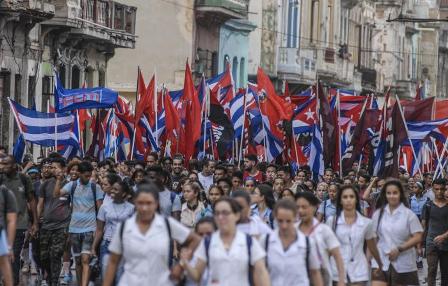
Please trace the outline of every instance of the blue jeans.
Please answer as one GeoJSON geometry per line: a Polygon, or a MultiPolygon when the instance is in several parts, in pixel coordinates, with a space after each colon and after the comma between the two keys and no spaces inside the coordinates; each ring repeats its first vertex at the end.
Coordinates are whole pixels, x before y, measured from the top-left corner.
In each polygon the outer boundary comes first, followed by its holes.
{"type": "MultiPolygon", "coordinates": [[[[110,243],[110,241],[104,240],[101,242],[100,249],[100,256],[99,258],[101,263],[102,269],[102,273],[103,277],[105,276],[107,268],[107,266],[109,258],[109,252],[108,248],[110,243]]],[[[114,285],[118,284],[119,281],[124,271],[124,266],[122,262],[120,260],[115,277],[114,285]]]]}

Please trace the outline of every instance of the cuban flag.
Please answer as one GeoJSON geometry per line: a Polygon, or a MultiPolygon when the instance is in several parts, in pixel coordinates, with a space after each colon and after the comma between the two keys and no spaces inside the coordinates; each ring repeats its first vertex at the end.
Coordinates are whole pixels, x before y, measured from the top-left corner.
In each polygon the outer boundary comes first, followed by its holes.
{"type": "Polygon", "coordinates": [[[240,138],[242,137],[244,132],[243,128],[245,119],[245,102],[246,96],[245,92],[240,92],[234,97],[230,103],[230,111],[231,119],[234,129],[235,133],[235,139],[240,138]]]}
{"type": "Polygon", "coordinates": [[[8,98],[11,110],[14,116],[24,140],[43,146],[50,147],[57,145],[67,145],[78,146],[79,144],[76,135],[72,132],[75,117],[69,113],[44,113],[29,109],[24,107],[12,100],[8,98]]]}
{"type": "Polygon", "coordinates": [[[293,130],[295,136],[304,133],[313,133],[313,127],[317,120],[316,105],[317,101],[315,96],[311,96],[306,102],[299,106],[294,110],[294,114],[292,122],[293,130]]]}
{"type": "Polygon", "coordinates": [[[310,148],[310,157],[309,155],[310,160],[309,165],[310,165],[313,176],[314,181],[318,181],[319,177],[323,175],[324,171],[323,147],[323,141],[321,131],[319,128],[317,124],[316,123],[313,127],[313,136],[310,148]]]}
{"type": "Polygon", "coordinates": [[[26,143],[21,133],[19,135],[14,145],[13,153],[14,159],[15,157],[15,162],[21,164],[23,161],[25,153],[26,145],[26,143]]]}

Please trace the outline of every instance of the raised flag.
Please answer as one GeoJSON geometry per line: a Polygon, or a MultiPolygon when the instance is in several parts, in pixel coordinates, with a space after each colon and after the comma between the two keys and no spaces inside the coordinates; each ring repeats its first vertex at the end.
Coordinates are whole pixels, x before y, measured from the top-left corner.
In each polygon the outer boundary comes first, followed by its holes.
{"type": "Polygon", "coordinates": [[[44,113],[29,109],[22,106],[9,98],[10,107],[20,131],[23,136],[24,140],[43,146],[50,147],[57,145],[70,145],[77,146],[78,144],[75,136],[72,131],[74,120],[74,116],[68,113],[44,113]]]}
{"type": "Polygon", "coordinates": [[[69,89],[64,89],[60,81],[58,76],[56,76],[55,87],[55,108],[57,112],[64,112],[79,109],[102,108],[111,108],[116,103],[118,96],[118,92],[107,88],[101,87],[91,88],[69,89]]]}
{"type": "Polygon", "coordinates": [[[324,93],[323,89],[320,83],[318,82],[316,91],[318,103],[318,111],[320,116],[320,120],[323,120],[320,124],[321,128],[323,143],[323,154],[325,165],[329,167],[335,155],[335,144],[333,144],[333,141],[336,136],[337,129],[336,128],[336,124],[334,120],[333,113],[327,97],[324,93]]]}
{"type": "Polygon", "coordinates": [[[23,161],[25,153],[26,147],[26,143],[21,133],[19,135],[14,145],[13,151],[13,155],[15,159],[15,162],[21,164],[23,161]]]}

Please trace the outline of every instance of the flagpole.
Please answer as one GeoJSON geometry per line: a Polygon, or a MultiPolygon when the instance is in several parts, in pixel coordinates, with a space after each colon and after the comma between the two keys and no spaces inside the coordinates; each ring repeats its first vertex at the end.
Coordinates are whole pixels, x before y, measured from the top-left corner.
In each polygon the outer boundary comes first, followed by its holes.
{"type": "MultiPolygon", "coordinates": [[[[202,112],[201,114],[203,117],[201,121],[203,124],[204,125],[203,130],[203,147],[204,159],[206,156],[206,139],[207,135],[206,133],[207,117],[208,97],[209,97],[208,86],[209,85],[205,85],[204,88],[206,88],[202,104],[202,112]]],[[[202,76],[201,85],[203,84],[204,77],[204,73],[202,76]]]]}
{"type": "MultiPolygon", "coordinates": [[[[441,164],[441,156],[440,158],[439,154],[436,143],[435,144],[435,139],[433,138],[431,138],[431,140],[433,144],[434,150],[435,148],[435,152],[437,159],[437,165],[436,170],[438,169],[441,164]]],[[[436,176],[436,173],[435,174],[436,176]]]]}
{"type": "MultiPolygon", "coordinates": [[[[136,115],[136,111],[138,103],[139,84],[140,69],[139,65],[138,67],[138,70],[136,88],[136,103],[134,109],[134,118],[136,115]]],[[[131,150],[130,159],[131,161],[133,159],[133,155],[135,143],[136,135],[137,121],[136,123],[134,119],[134,127],[133,138],[131,146],[131,150]]]]}
{"type": "Polygon", "coordinates": [[[341,126],[340,122],[341,116],[341,110],[340,103],[341,105],[340,98],[340,92],[338,88],[337,90],[337,97],[338,115],[337,121],[338,123],[338,133],[339,137],[338,141],[339,149],[339,177],[342,178],[342,156],[341,131],[341,126]]]}
{"type": "MultiPolygon", "coordinates": [[[[445,140],[444,144],[443,145],[443,149],[440,157],[441,159],[442,160],[445,155],[447,146],[446,146],[448,142],[448,136],[445,140]]],[[[438,165],[435,171],[434,177],[436,177],[437,173],[438,175],[439,166],[439,165],[438,165]]],[[[443,169],[443,164],[444,163],[440,163],[442,164],[440,167],[442,167],[443,169]]]]}
{"type": "MultiPolygon", "coordinates": [[[[395,94],[396,100],[396,105],[397,103],[399,108],[400,114],[404,123],[406,134],[410,142],[410,144],[413,154],[414,158],[417,158],[415,150],[413,145],[412,140],[410,140],[409,132],[403,111],[401,106],[400,101],[397,95],[398,94],[395,94]]],[[[423,178],[421,169],[419,164],[418,169],[419,173],[422,178],[423,178]]]]}
{"type": "Polygon", "coordinates": [[[245,124],[246,120],[247,104],[246,99],[247,101],[247,96],[249,88],[250,87],[246,87],[246,91],[244,95],[243,96],[243,124],[241,132],[240,146],[238,156],[238,168],[242,167],[241,166],[241,162],[243,154],[243,147],[244,141],[243,143],[244,137],[245,124]]]}
{"type": "Polygon", "coordinates": [[[155,138],[157,149],[159,145],[158,141],[159,137],[158,122],[158,98],[157,85],[157,81],[156,66],[154,69],[154,82],[155,80],[154,89],[154,100],[155,118],[155,129],[156,131],[155,138]]]}

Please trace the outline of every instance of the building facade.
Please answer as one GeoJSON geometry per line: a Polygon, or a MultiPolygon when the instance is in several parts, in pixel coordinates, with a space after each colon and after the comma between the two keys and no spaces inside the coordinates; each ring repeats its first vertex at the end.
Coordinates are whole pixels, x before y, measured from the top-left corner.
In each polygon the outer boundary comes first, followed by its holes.
{"type": "Polygon", "coordinates": [[[109,61],[113,56],[116,48],[133,48],[135,44],[135,22],[136,8],[115,1],[95,0],[28,0],[24,1],[12,0],[0,1],[0,98],[1,102],[0,119],[0,145],[12,147],[17,137],[17,129],[7,101],[9,97],[30,108],[34,106],[38,111],[47,111],[49,104],[53,104],[54,70],[58,73],[65,88],[79,88],[85,83],[88,87],[99,86],[105,86],[107,77],[107,66],[109,61]]]}

